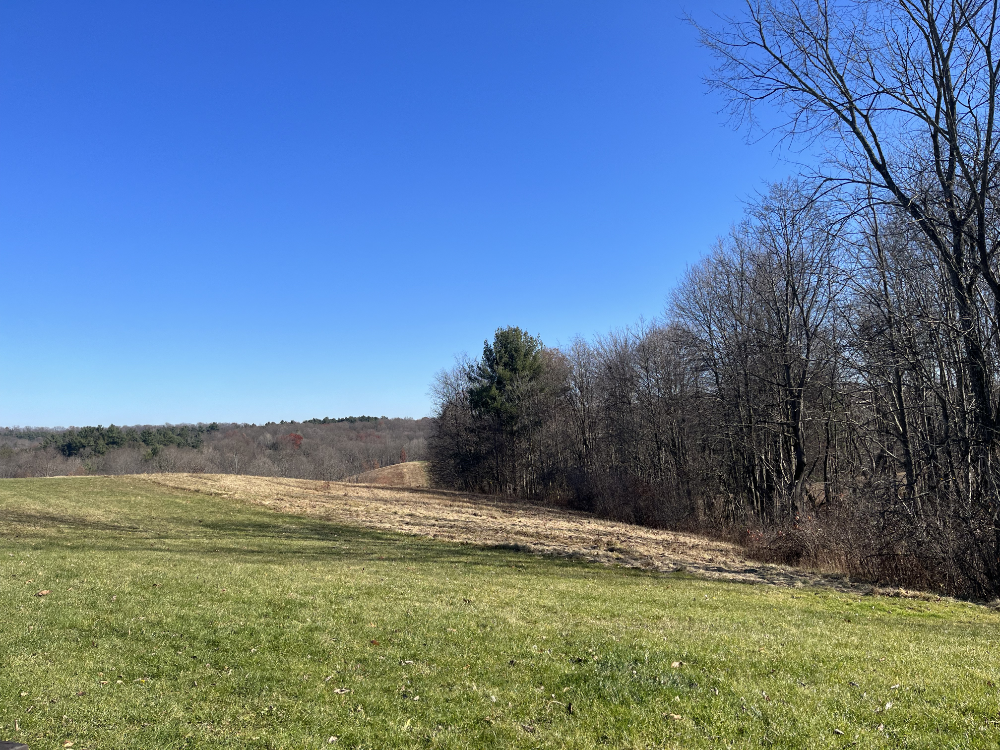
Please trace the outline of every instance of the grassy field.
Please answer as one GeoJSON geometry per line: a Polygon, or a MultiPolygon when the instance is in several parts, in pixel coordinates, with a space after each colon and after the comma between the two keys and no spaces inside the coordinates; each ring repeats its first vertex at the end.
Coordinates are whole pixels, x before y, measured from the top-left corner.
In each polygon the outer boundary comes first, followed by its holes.
{"type": "Polygon", "coordinates": [[[0,481],[0,740],[18,740],[42,749],[182,748],[609,747],[637,748],[770,747],[996,748],[1000,743],[1000,614],[974,605],[846,595],[829,591],[730,584],[537,557],[505,549],[485,549],[345,527],[117,477],[0,481]]]}

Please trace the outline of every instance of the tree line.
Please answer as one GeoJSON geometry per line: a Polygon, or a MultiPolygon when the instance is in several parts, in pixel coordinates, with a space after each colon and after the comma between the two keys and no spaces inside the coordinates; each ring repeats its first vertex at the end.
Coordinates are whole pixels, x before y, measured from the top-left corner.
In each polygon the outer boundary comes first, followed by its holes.
{"type": "Polygon", "coordinates": [[[785,118],[777,133],[820,152],[819,166],[768,188],[748,206],[743,219],[679,283],[662,318],[554,350],[518,328],[499,329],[477,360],[461,361],[435,382],[437,429],[431,440],[432,471],[444,485],[560,502],[636,523],[715,530],[740,539],[775,559],[829,566],[862,577],[985,599],[1000,596],[1000,238],[996,111],[1000,60],[993,47],[1000,20],[997,3],[978,0],[849,0],[836,4],[798,0],[749,1],[743,15],[702,31],[702,42],[717,56],[711,84],[726,97],[734,118],[754,126],[758,107],[769,102],[785,118]]]}
{"type": "Polygon", "coordinates": [[[357,417],[313,419],[302,422],[271,422],[264,425],[214,423],[208,424],[118,427],[114,425],[50,430],[22,428],[0,428],[0,478],[89,474],[128,474],[158,472],[225,473],[291,477],[335,481],[405,460],[424,460],[431,419],[396,419],[363,416],[357,417]]]}
{"type": "Polygon", "coordinates": [[[206,425],[172,425],[138,428],[123,428],[112,425],[106,428],[102,426],[75,428],[46,434],[41,442],[41,448],[53,448],[66,457],[82,455],[104,455],[107,451],[130,446],[136,448],[143,447],[151,451],[157,451],[164,446],[176,446],[198,449],[204,444],[203,434],[220,430],[218,423],[206,425]]]}

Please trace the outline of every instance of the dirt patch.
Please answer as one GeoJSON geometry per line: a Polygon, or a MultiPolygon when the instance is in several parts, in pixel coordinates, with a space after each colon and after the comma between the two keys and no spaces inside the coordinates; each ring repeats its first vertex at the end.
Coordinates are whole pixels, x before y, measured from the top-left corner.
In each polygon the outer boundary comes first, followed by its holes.
{"type": "Polygon", "coordinates": [[[543,507],[492,497],[430,489],[387,487],[349,483],[225,475],[179,474],[150,474],[135,477],[162,486],[230,498],[283,512],[321,517],[336,522],[484,546],[506,546],[547,555],[570,556],[600,563],[667,572],[682,570],[706,578],[787,586],[818,586],[840,590],[868,591],[872,588],[853,585],[841,578],[786,566],[765,564],[748,559],[738,546],[693,535],[652,529],[598,519],[587,514],[543,507]]]}

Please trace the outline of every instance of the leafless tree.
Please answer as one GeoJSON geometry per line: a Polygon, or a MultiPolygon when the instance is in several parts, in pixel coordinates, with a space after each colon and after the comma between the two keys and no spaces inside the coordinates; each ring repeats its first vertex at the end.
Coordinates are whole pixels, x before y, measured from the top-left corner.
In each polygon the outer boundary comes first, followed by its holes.
{"type": "Polygon", "coordinates": [[[719,28],[700,27],[703,42],[719,61],[709,83],[725,96],[735,121],[759,127],[758,108],[766,104],[785,117],[774,129],[784,139],[822,148],[824,157],[818,176],[852,205],[845,215],[858,220],[859,245],[874,251],[874,276],[862,296],[870,317],[856,321],[861,350],[880,340],[890,348],[870,395],[893,435],[876,457],[902,466],[908,507],[919,516],[928,483],[917,476],[916,443],[939,473],[931,495],[946,508],[933,515],[946,548],[981,595],[1000,591],[1000,404],[997,391],[1000,359],[1000,283],[996,203],[998,176],[996,113],[1000,65],[994,46],[1000,17],[997,0],[749,0],[741,17],[723,19],[719,28]],[[905,258],[920,261],[922,288],[913,288],[905,258]],[[882,315],[872,306],[877,297],[886,306],[882,315]]]}

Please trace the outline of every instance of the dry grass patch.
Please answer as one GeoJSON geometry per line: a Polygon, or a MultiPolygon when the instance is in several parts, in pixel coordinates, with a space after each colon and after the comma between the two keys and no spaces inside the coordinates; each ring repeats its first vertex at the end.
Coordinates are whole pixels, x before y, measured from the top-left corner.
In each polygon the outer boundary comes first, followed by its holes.
{"type": "Polygon", "coordinates": [[[407,518],[425,533],[501,534],[553,545],[579,540],[615,545],[641,544],[626,535],[634,531],[659,550],[686,536],[653,534],[580,516],[453,495],[234,477],[94,477],[83,479],[0,480],[0,606],[6,618],[0,633],[0,738],[39,748],[71,747],[81,750],[156,748],[303,750],[319,748],[579,748],[926,748],[997,748],[1000,744],[997,703],[999,630],[995,612],[963,603],[909,601],[819,589],[742,585],[453,543],[366,529],[357,517],[401,524],[407,518]],[[157,481],[197,483],[202,494],[169,488],[157,481]],[[348,524],[316,517],[337,512],[348,524]],[[297,510],[282,516],[263,504],[297,510]]]}
{"type": "Polygon", "coordinates": [[[844,590],[852,588],[843,578],[780,565],[765,564],[749,559],[738,546],[690,534],[653,529],[600,519],[584,513],[545,507],[494,497],[431,489],[392,487],[295,479],[224,475],[182,474],[152,474],[136,478],[166,487],[225,497],[287,513],[313,516],[348,524],[482,546],[505,546],[548,555],[575,557],[594,562],[664,572],[682,570],[711,579],[790,586],[816,585],[844,590]]]}
{"type": "Polygon", "coordinates": [[[431,484],[426,461],[411,461],[372,470],[349,478],[344,481],[351,483],[407,488],[430,488],[431,484]]]}

